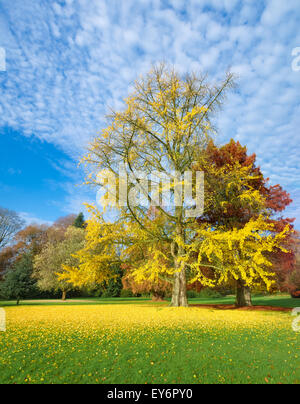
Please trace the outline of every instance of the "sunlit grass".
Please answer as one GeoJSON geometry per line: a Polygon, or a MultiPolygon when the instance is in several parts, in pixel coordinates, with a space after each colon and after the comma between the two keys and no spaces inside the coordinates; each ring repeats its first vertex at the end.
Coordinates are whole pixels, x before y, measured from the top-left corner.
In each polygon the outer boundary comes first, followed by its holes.
{"type": "Polygon", "coordinates": [[[196,308],[171,308],[154,306],[149,304],[122,305],[7,307],[7,333],[0,333],[0,383],[300,383],[300,334],[292,331],[292,316],[288,313],[225,311],[196,308]]]}

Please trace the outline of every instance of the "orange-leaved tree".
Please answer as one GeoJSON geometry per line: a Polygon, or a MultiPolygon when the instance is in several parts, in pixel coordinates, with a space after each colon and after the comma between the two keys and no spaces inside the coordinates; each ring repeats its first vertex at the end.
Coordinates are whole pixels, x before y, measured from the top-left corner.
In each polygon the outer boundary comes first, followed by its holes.
{"type": "MultiPolygon", "coordinates": [[[[235,234],[240,234],[244,250],[248,244],[244,241],[245,229],[252,225],[253,227],[251,231],[257,239],[252,252],[249,256],[249,262],[248,269],[244,266],[242,271],[232,271],[234,276],[230,279],[236,284],[237,292],[236,302],[238,306],[251,305],[251,286],[259,284],[258,277],[271,289],[271,285],[264,276],[271,273],[272,283],[272,289],[278,282],[280,272],[274,261],[286,261],[286,268],[294,263],[294,255],[290,247],[289,241],[293,232],[292,224],[293,220],[275,216],[292,202],[289,196],[279,185],[273,186],[268,185],[268,179],[264,178],[260,168],[256,166],[256,155],[247,155],[247,148],[232,139],[228,144],[218,147],[210,140],[206,150],[206,160],[204,165],[200,160],[197,169],[202,169],[205,174],[205,192],[206,200],[204,214],[198,218],[199,229],[207,228],[223,232],[223,236],[231,237],[235,234]],[[261,272],[254,275],[255,271],[252,262],[251,255],[255,256],[256,249],[261,251],[261,272]],[[273,241],[279,238],[281,240],[278,246],[273,241]],[[271,243],[266,243],[267,239],[271,243]]],[[[233,261],[239,262],[242,252],[239,248],[235,251],[235,257],[226,255],[233,266],[233,261]]],[[[280,275],[284,277],[283,271],[280,275]]]]}

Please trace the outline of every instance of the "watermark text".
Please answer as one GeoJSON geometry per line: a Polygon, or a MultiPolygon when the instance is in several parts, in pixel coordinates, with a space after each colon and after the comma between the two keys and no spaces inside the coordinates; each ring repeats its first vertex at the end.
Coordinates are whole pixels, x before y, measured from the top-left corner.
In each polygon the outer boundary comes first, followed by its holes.
{"type": "Polygon", "coordinates": [[[293,309],[292,313],[293,314],[291,315],[296,317],[293,321],[292,325],[293,331],[298,332],[300,332],[300,307],[298,308],[293,309]]]}
{"type": "Polygon", "coordinates": [[[294,58],[292,62],[292,70],[295,72],[300,72],[300,47],[297,47],[292,50],[292,55],[294,58]]]}
{"type": "Polygon", "coordinates": [[[6,330],[6,313],[4,309],[2,308],[0,308],[0,332],[5,332],[6,330]]]}
{"type": "Polygon", "coordinates": [[[2,47],[0,47],[0,71],[6,71],[6,50],[2,47]]]}
{"type": "Polygon", "coordinates": [[[173,210],[178,207],[182,207],[186,217],[191,218],[202,216],[204,209],[204,173],[201,171],[187,171],[182,174],[178,172],[165,173],[163,172],[153,172],[149,175],[141,171],[130,171],[126,165],[120,164],[118,173],[114,173],[108,170],[102,170],[97,177],[97,182],[100,188],[97,194],[97,204],[102,206],[137,207],[143,207],[148,209],[152,207],[160,207],[173,210]]]}

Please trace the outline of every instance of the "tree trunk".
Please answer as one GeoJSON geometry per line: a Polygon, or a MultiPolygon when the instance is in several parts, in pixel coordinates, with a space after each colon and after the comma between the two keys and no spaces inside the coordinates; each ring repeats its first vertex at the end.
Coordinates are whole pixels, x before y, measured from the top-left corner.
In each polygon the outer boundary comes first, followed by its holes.
{"type": "MultiPolygon", "coordinates": [[[[185,252],[184,247],[185,237],[183,227],[178,220],[176,231],[177,237],[182,240],[178,243],[174,242],[171,247],[171,251],[174,259],[175,264],[174,285],[173,284],[172,300],[170,306],[173,307],[188,307],[187,291],[186,272],[185,264],[180,260],[184,255],[185,252]]],[[[177,217],[181,219],[182,212],[181,208],[177,208],[177,217]]]]}
{"type": "Polygon", "coordinates": [[[246,286],[244,281],[240,280],[237,281],[236,298],[236,306],[239,307],[250,307],[252,306],[251,293],[251,289],[247,286],[246,286]]]}
{"type": "Polygon", "coordinates": [[[63,291],[62,294],[62,301],[66,301],[67,293],[67,291],[63,291]]]}
{"type": "Polygon", "coordinates": [[[160,301],[164,301],[164,294],[161,294],[157,292],[153,292],[152,295],[152,301],[158,302],[160,301]]]}
{"type": "Polygon", "coordinates": [[[17,299],[17,305],[19,305],[20,301],[20,299],[17,299]]]}
{"type": "Polygon", "coordinates": [[[186,282],[186,275],[185,268],[183,268],[180,272],[176,272],[174,276],[174,283],[172,296],[171,307],[188,307],[187,291],[186,282]]]}

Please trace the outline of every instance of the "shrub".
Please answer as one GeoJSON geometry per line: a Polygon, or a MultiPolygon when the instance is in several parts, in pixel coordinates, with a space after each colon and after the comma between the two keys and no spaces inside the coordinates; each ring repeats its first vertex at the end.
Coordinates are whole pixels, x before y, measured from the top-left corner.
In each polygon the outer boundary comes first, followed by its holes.
{"type": "Polygon", "coordinates": [[[213,289],[205,288],[206,289],[202,289],[198,294],[198,297],[201,298],[221,298],[222,296],[219,292],[213,289]]]}
{"type": "Polygon", "coordinates": [[[120,297],[126,298],[130,297],[134,297],[134,293],[133,295],[132,291],[126,289],[122,289],[121,294],[120,292],[120,297]]]}
{"type": "Polygon", "coordinates": [[[187,292],[187,297],[190,298],[197,298],[199,294],[200,293],[195,292],[197,291],[190,290],[188,291],[187,292]]]}
{"type": "Polygon", "coordinates": [[[187,294],[188,298],[192,299],[195,298],[204,298],[208,299],[213,298],[220,298],[226,295],[224,294],[222,294],[218,291],[214,289],[206,288],[205,288],[200,291],[201,292],[196,292],[195,290],[191,290],[187,291],[187,294]]]}

